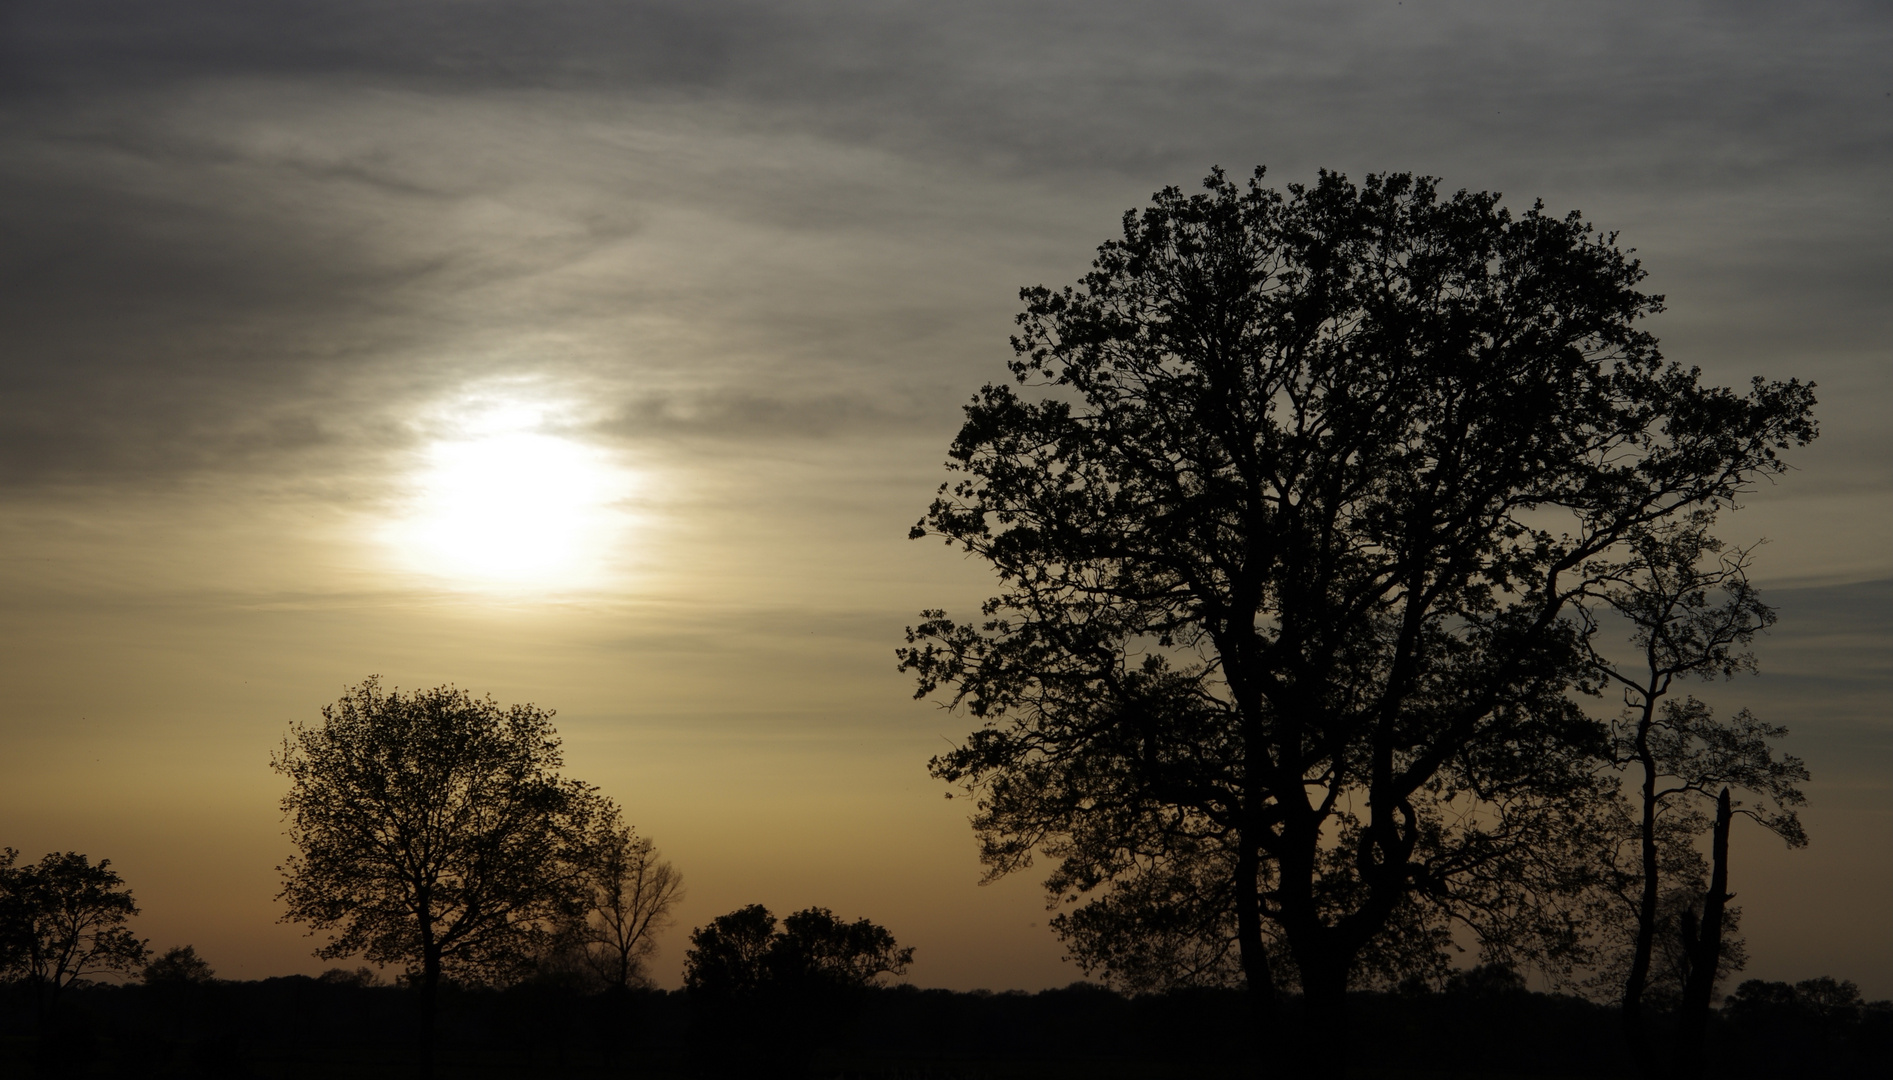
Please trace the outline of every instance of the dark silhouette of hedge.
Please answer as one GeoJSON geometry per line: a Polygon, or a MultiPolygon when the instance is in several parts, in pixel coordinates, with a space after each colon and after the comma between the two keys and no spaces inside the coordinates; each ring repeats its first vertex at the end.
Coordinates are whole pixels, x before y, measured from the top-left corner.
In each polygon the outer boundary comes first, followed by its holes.
{"type": "MultiPolygon", "coordinates": [[[[1202,989],[1131,997],[1082,983],[1044,992],[965,993],[904,987],[866,989],[804,1069],[809,1075],[864,1080],[956,1080],[987,1077],[1041,1080],[1150,1080],[1227,1076],[1254,1066],[1244,1027],[1250,1012],[1240,991],[1202,989]]],[[[72,986],[61,1040],[65,1076],[86,1077],[407,1078],[412,1001],[406,990],[339,969],[319,978],[298,976],[257,981],[72,986]]],[[[1490,968],[1457,974],[1442,989],[1354,994],[1349,1004],[1366,1030],[1385,1034],[1357,1042],[1355,1075],[1392,1080],[1451,1077],[1564,1077],[1621,1080],[1631,1069],[1614,1006],[1528,991],[1516,976],[1490,968]]],[[[697,1002],[686,992],[582,993],[563,985],[528,982],[500,991],[443,984],[439,1006],[441,1071],[453,1077],[681,1078],[693,1075],[690,1039],[697,1002]]],[[[1878,1078],[1893,1055],[1893,1002],[1868,1003],[1846,982],[1818,978],[1794,984],[1745,982],[1711,1018],[1707,1066],[1719,1078],[1878,1078]]],[[[17,983],[0,987],[0,1076],[27,1075],[34,1047],[31,995],[17,983]]],[[[1291,997],[1282,1003],[1286,1022],[1299,1020],[1300,1001],[1291,997]]]]}

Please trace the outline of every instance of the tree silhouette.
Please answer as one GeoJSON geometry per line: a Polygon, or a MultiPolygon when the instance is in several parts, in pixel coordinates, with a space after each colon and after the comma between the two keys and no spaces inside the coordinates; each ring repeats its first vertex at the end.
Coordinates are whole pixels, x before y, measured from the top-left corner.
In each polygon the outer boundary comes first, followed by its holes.
{"type": "Polygon", "coordinates": [[[589,967],[608,987],[622,990],[648,982],[644,964],[656,948],[655,935],[668,924],[672,909],[683,897],[681,876],[670,863],[659,858],[652,840],[640,836],[614,813],[600,817],[586,843],[583,883],[585,911],[571,932],[589,967]]]}
{"type": "Polygon", "coordinates": [[[1661,305],[1635,289],[1644,271],[1578,217],[1504,211],[1491,193],[1438,194],[1433,180],[1397,174],[1267,190],[1258,174],[1245,189],[1214,172],[1196,197],[1168,188],[1106,244],[1078,288],[1026,290],[1011,372],[1037,396],[990,384],[970,404],[947,466],[956,473],[916,528],[992,563],[1003,589],[970,624],[929,610],[899,654],[922,696],[941,691],[983,725],[932,769],[975,792],[983,858],[994,875],[1028,866],[1036,851],[1058,860],[1047,890],[1071,903],[1164,875],[1183,883],[1216,872],[1244,977],[1261,1002],[1292,978],[1310,1011],[1309,1046],[1343,1047],[1344,988],[1393,925],[1461,918],[1493,943],[1553,950],[1570,937],[1555,906],[1576,890],[1570,821],[1596,811],[1603,732],[1564,693],[1588,671],[1572,602],[1614,566],[1636,531],[1704,505],[1732,503],[1756,476],[1782,469],[1775,452],[1814,437],[1809,386],[1757,382],[1746,396],[1700,384],[1696,372],[1665,363],[1637,321],[1661,305]]]}
{"type": "Polygon", "coordinates": [[[210,965],[196,954],[194,946],[187,945],[170,949],[146,964],[141,976],[146,985],[184,985],[208,983],[215,981],[215,974],[210,965]]]}
{"type": "Polygon", "coordinates": [[[888,930],[863,918],[850,923],[840,920],[828,908],[812,907],[786,916],[763,961],[770,981],[803,992],[824,989],[851,991],[869,988],[883,974],[903,975],[915,952],[912,947],[901,948],[888,930]]]}
{"type": "Polygon", "coordinates": [[[1626,1036],[1646,1077],[1669,1069],[1650,1045],[1643,1003],[1663,936],[1673,937],[1667,974],[1681,1010],[1673,1059],[1691,1075],[1700,1063],[1701,1036],[1714,986],[1720,976],[1737,968],[1723,942],[1735,913],[1726,907],[1728,832],[1733,814],[1750,817],[1797,848],[1808,842],[1794,808],[1806,800],[1797,786],[1809,775],[1799,758],[1776,755],[1772,743],[1787,733],[1744,710],[1725,720],[1691,694],[1679,700],[1670,694],[1677,679],[1725,679],[1757,669],[1750,643],[1776,619],[1748,581],[1751,551],[1727,548],[1710,534],[1716,515],[1704,508],[1683,518],[1649,527],[1628,544],[1632,556],[1596,592],[1598,610],[1613,612],[1629,624],[1636,662],[1616,663],[1597,647],[1597,622],[1587,637],[1596,671],[1623,694],[1623,711],[1611,726],[1611,763],[1636,781],[1630,807],[1633,860],[1626,867],[1612,850],[1608,882],[1632,918],[1620,1000],[1626,1036]],[[1707,883],[1696,841],[1706,832],[1713,836],[1707,883]],[[1757,797],[1751,806],[1730,799],[1730,786],[1757,797]]]}
{"type": "Polygon", "coordinates": [[[610,807],[590,786],[559,776],[562,759],[550,712],[530,705],[501,706],[449,686],[407,693],[384,691],[373,676],[322,710],[320,725],[295,724],[271,766],[292,781],[282,805],[297,852],[283,864],[285,917],[330,934],[316,955],[331,959],[360,954],[377,963],[405,963],[419,992],[422,1057],[431,1072],[435,1004],[443,976],[479,981],[505,978],[521,970],[550,938],[553,927],[582,910],[587,834],[610,807]]]}
{"type": "Polygon", "coordinates": [[[778,930],[776,917],[762,905],[748,905],[693,931],[685,965],[685,985],[692,1002],[692,1040],[700,1066],[710,1071],[735,1075],[805,1073],[821,1045],[858,1006],[861,997],[882,974],[904,974],[915,949],[900,947],[890,932],[864,918],[845,923],[826,908],[812,907],[787,916],[778,930]]]}
{"type": "Polygon", "coordinates": [[[121,876],[103,858],[94,866],[86,855],[73,852],[47,854],[37,864],[17,865],[17,850],[10,848],[0,851],[0,977],[18,977],[30,986],[38,1026],[41,1069],[50,1070],[56,1057],[51,1028],[61,993],[77,981],[90,976],[131,973],[142,968],[149,950],[124,924],[139,911],[121,876]]]}
{"type": "Polygon", "coordinates": [[[694,994],[731,998],[748,997],[760,992],[768,978],[768,958],[778,936],[777,921],[774,915],[763,905],[749,905],[733,912],[712,919],[710,923],[693,931],[686,956],[684,978],[686,989],[694,994]]]}
{"type": "Polygon", "coordinates": [[[0,848],[0,978],[9,979],[22,975],[22,964],[30,937],[30,924],[26,899],[19,885],[21,870],[16,867],[18,856],[17,848],[0,848]]]}
{"type": "Polygon", "coordinates": [[[881,974],[903,974],[913,958],[914,948],[901,948],[888,930],[864,918],[848,924],[827,908],[813,907],[788,915],[778,930],[776,917],[763,905],[750,905],[717,918],[692,932],[685,968],[685,985],[690,992],[724,996],[746,996],[774,989],[788,989],[798,993],[821,989],[859,990],[872,986],[881,974]]]}

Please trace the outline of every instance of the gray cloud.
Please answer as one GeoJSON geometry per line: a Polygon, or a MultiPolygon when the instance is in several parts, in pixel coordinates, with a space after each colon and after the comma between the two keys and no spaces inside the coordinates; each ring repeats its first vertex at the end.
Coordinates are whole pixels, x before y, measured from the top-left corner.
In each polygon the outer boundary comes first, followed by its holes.
{"type": "Polygon", "coordinates": [[[733,388],[696,394],[654,395],[630,403],[594,428],[613,437],[639,439],[668,436],[699,436],[714,439],[743,440],[848,436],[889,432],[919,424],[939,427],[939,410],[909,402],[904,409],[899,404],[861,394],[822,394],[807,396],[765,393],[733,388]]]}
{"type": "Polygon", "coordinates": [[[321,395],[316,383],[365,362],[359,343],[375,317],[373,297],[392,271],[277,214],[217,205],[140,186],[136,175],[107,176],[97,154],[56,162],[15,163],[0,175],[6,242],[0,261],[0,320],[9,328],[0,407],[0,478],[8,482],[98,474],[148,476],[322,443],[322,423],[301,404],[321,395]]]}
{"type": "Polygon", "coordinates": [[[360,0],[291,0],[258,4],[235,0],[206,0],[164,9],[132,0],[81,0],[10,5],[5,50],[12,89],[23,94],[111,84],[129,86],[207,76],[329,76],[409,80],[446,89],[608,80],[676,84],[708,81],[728,68],[732,27],[765,19],[766,5],[711,3],[504,2],[500,0],[428,0],[391,4],[360,0]]]}
{"type": "Polygon", "coordinates": [[[1657,331],[1718,378],[1815,372],[1838,391],[1828,430],[1859,461],[1889,448],[1871,423],[1831,422],[1893,396],[1884,371],[1893,244],[1879,201],[1893,157],[1893,17],[1874,5],[1527,5],[1484,3],[1083,4],[222,2],[175,5],[74,0],[9,4],[0,28],[0,309],[10,333],[0,377],[0,484],[152,482],[203,471],[358,467],[401,439],[402,417],[464,380],[497,372],[556,371],[631,405],[603,435],[864,430],[933,406],[943,415],[1003,357],[1004,317],[1016,284],[1070,279],[1119,213],[1160,183],[1188,183],[1213,161],[1302,180],[1317,166],[1424,169],[1460,183],[1582,207],[1644,250],[1674,309],[1657,331]]]}
{"type": "Polygon", "coordinates": [[[440,94],[538,88],[617,93],[675,93],[740,101],[777,121],[788,111],[828,132],[1016,162],[1020,167],[1125,165],[1199,156],[1203,142],[1324,135],[1326,153],[1433,147],[1455,155],[1472,146],[1615,165],[1626,140],[1735,151],[1726,159],[1700,161],[1700,173],[1741,177],[1789,162],[1803,166],[1885,156],[1884,64],[1892,21],[1878,5],[1589,4],[1407,3],[1115,3],[961,4],[677,2],[344,2],[146,4],[142,2],[39,2],[12,5],[6,54],[10,91],[24,97],[215,78],[300,78],[395,83],[440,94]]]}

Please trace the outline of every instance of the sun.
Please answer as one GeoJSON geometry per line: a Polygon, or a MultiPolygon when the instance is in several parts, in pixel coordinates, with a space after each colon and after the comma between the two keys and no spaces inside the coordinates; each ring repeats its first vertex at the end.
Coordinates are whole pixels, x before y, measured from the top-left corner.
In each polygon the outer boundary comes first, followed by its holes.
{"type": "Polygon", "coordinates": [[[409,498],[390,537],[406,570],[471,586],[574,587],[595,583],[604,576],[613,550],[629,523],[621,507],[631,492],[634,478],[603,449],[571,437],[557,407],[528,401],[471,396],[426,426],[431,432],[408,479],[409,498]]]}

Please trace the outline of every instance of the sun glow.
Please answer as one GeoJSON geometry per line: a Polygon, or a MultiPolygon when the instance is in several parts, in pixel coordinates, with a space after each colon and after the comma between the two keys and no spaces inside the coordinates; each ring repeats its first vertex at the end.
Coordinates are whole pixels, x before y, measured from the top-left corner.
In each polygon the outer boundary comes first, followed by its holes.
{"type": "Polygon", "coordinates": [[[633,477],[601,449],[562,434],[562,409],[515,399],[472,397],[443,412],[441,421],[425,425],[434,437],[425,446],[410,481],[411,500],[389,536],[407,569],[473,587],[576,587],[595,584],[605,576],[613,547],[630,523],[622,507],[633,486],[633,477]]]}

